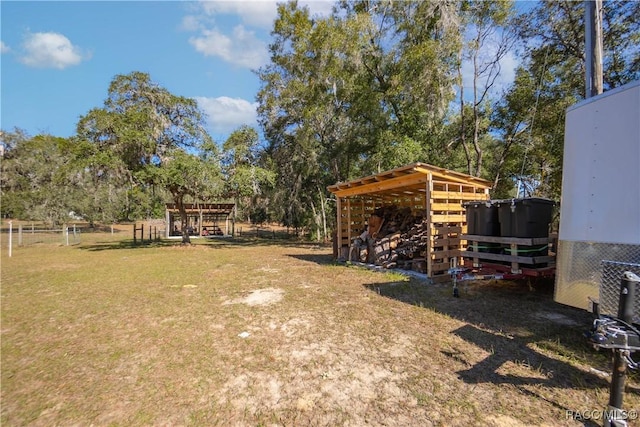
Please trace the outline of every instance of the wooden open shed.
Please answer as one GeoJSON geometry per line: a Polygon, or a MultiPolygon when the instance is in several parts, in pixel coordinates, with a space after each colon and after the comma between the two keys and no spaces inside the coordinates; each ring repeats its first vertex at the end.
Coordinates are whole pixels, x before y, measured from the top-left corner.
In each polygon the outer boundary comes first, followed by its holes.
{"type": "Polygon", "coordinates": [[[466,213],[462,203],[474,200],[488,200],[491,182],[480,178],[423,163],[414,163],[408,165],[362,178],[329,186],[328,190],[336,196],[337,208],[337,227],[334,245],[334,256],[341,259],[351,259],[353,255],[353,246],[369,227],[369,219],[383,207],[392,206],[406,212],[410,210],[414,220],[419,219],[419,224],[413,224],[409,230],[395,230],[394,235],[376,236],[375,240],[384,243],[384,239],[389,239],[390,248],[384,245],[383,250],[391,251],[394,245],[393,241],[412,240],[412,247],[420,250],[403,251],[400,257],[396,256],[396,261],[387,265],[421,272],[436,281],[450,278],[447,272],[455,258],[459,265],[464,242],[459,237],[466,232],[466,213]]]}
{"type": "MultiPolygon", "coordinates": [[[[187,216],[187,226],[191,235],[200,236],[229,235],[233,233],[233,225],[231,216],[235,208],[235,203],[194,203],[184,205],[187,216]]],[[[174,204],[166,204],[165,220],[167,225],[167,238],[173,235],[181,235],[180,225],[181,221],[178,207],[174,204]]]]}

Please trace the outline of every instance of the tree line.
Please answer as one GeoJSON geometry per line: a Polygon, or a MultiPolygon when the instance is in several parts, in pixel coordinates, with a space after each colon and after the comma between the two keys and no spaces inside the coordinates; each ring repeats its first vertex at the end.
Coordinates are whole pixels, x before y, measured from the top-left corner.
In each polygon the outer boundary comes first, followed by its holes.
{"type": "Polygon", "coordinates": [[[103,107],[92,109],[80,118],[75,135],[69,138],[40,135],[30,137],[20,130],[2,133],[4,150],[2,165],[2,213],[6,216],[57,224],[67,221],[70,216],[80,216],[91,223],[108,223],[145,218],[163,217],[165,203],[170,201],[176,204],[181,214],[183,241],[188,242],[185,203],[222,198],[234,200],[250,207],[244,198],[259,193],[258,189],[268,187],[273,180],[271,171],[263,169],[254,161],[259,141],[257,131],[245,125],[233,132],[221,147],[212,140],[204,127],[204,118],[195,100],[175,95],[152,81],[147,73],[133,72],[126,75],[117,75],[112,81],[103,107]]]}
{"type": "MultiPolygon", "coordinates": [[[[269,63],[256,71],[261,84],[257,97],[260,131],[246,125],[233,132],[226,141],[217,143],[205,132],[203,115],[194,100],[172,94],[140,71],[113,77],[104,106],[87,112],[78,122],[76,135],[68,139],[47,135],[30,136],[19,130],[2,133],[2,215],[63,223],[72,211],[94,223],[161,216],[165,202],[233,200],[244,217],[258,222],[269,220],[293,227],[305,227],[320,239],[331,229],[335,206],[326,190],[328,185],[419,161],[491,179],[493,198],[535,195],[556,199],[560,198],[565,109],[584,98],[584,2],[540,2],[520,12],[513,1],[440,1],[340,0],[329,17],[316,17],[294,1],[280,4],[272,32],[269,63]],[[517,58],[516,78],[507,86],[501,85],[502,67],[507,58],[517,58]]],[[[608,90],[640,78],[640,2],[603,1],[604,88],[608,90]]]]}

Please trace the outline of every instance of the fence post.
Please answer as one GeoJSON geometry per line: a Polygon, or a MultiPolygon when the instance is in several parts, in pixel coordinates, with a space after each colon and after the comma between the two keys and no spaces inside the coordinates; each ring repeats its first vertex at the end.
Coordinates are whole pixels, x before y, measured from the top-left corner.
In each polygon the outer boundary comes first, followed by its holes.
{"type": "Polygon", "coordinates": [[[140,226],[141,234],[141,240],[140,238],[141,244],[145,245],[144,244],[144,224],[140,226]]]}
{"type": "Polygon", "coordinates": [[[66,246],[69,246],[69,227],[65,225],[63,231],[65,236],[66,246]]]}
{"type": "Polygon", "coordinates": [[[149,225],[149,243],[152,243],[152,227],[153,226],[149,225]]]}
{"type": "Polygon", "coordinates": [[[76,224],[73,224],[73,230],[74,244],[77,237],[76,228],[76,224]]]}
{"type": "Polygon", "coordinates": [[[111,235],[115,234],[114,233],[114,228],[112,224],[111,226],[111,235]]]}
{"type": "Polygon", "coordinates": [[[134,222],[133,227],[133,242],[135,246],[136,243],[136,225],[134,222]]]}
{"type": "Polygon", "coordinates": [[[18,245],[19,247],[22,246],[23,242],[23,233],[22,224],[19,224],[18,229],[18,245]]]}
{"type": "Polygon", "coordinates": [[[12,255],[12,234],[13,232],[12,221],[9,221],[9,229],[8,248],[8,256],[11,257],[12,255]]]}

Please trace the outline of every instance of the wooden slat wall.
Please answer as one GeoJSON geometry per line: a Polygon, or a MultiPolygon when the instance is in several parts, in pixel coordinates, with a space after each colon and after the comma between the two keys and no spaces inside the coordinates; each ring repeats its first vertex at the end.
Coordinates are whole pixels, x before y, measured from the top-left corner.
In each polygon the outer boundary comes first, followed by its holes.
{"type": "Polygon", "coordinates": [[[429,263],[430,269],[427,273],[434,281],[445,281],[450,279],[448,271],[452,266],[454,258],[457,266],[462,264],[461,254],[465,243],[460,237],[467,229],[465,208],[461,204],[471,200],[486,200],[490,197],[486,189],[472,185],[434,180],[432,184],[430,211],[431,242],[430,243],[431,251],[429,263]]]}

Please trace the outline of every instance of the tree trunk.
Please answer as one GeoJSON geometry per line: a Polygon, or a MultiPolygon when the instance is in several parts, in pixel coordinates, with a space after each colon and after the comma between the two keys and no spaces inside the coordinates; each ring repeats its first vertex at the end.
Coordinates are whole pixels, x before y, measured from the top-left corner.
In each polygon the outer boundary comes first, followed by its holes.
{"type": "Polygon", "coordinates": [[[470,176],[472,173],[472,164],[470,152],[466,139],[465,117],[464,110],[464,88],[462,70],[462,51],[459,55],[458,70],[458,76],[460,84],[460,141],[465,153],[467,164],[467,172],[470,176]]]}
{"type": "Polygon", "coordinates": [[[187,245],[191,244],[190,239],[189,233],[187,225],[187,216],[183,201],[184,195],[180,195],[175,197],[175,202],[180,214],[181,221],[182,243],[183,245],[187,245]]]}
{"type": "MultiPolygon", "coordinates": [[[[478,64],[478,59],[479,51],[476,51],[473,57],[474,72],[473,81],[473,119],[474,123],[473,136],[473,143],[476,154],[475,166],[475,171],[474,175],[480,177],[482,166],[482,159],[483,153],[479,141],[479,128],[480,126],[478,92],[478,81],[479,77],[478,64]]],[[[476,43],[480,43],[479,37],[476,43]]]]}
{"type": "Polygon", "coordinates": [[[315,205],[311,199],[311,206],[313,214],[314,222],[316,226],[316,237],[318,242],[320,242],[320,226],[319,215],[317,211],[316,210],[315,205]]]}
{"type": "Polygon", "coordinates": [[[326,204],[325,199],[322,192],[318,186],[318,190],[320,195],[321,206],[321,210],[323,227],[323,240],[325,244],[327,241],[327,231],[326,208],[326,204]]]}

